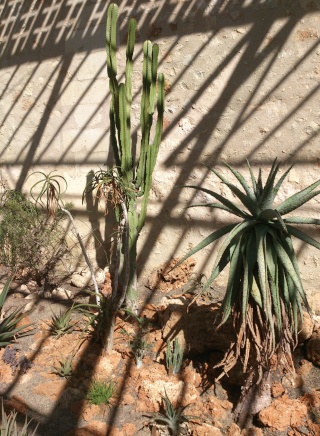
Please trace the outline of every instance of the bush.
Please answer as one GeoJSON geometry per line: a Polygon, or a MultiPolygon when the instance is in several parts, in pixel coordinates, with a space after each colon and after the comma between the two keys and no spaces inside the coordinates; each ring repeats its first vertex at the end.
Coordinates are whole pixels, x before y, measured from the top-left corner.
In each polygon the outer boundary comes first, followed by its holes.
{"type": "Polygon", "coordinates": [[[7,266],[14,267],[27,267],[37,276],[43,276],[47,275],[57,261],[61,259],[66,250],[65,244],[63,240],[64,233],[61,225],[62,215],[58,215],[50,218],[44,213],[38,210],[34,203],[27,199],[25,195],[17,190],[7,190],[3,196],[0,209],[1,218],[0,225],[0,245],[2,249],[0,252],[0,262],[7,266]]]}

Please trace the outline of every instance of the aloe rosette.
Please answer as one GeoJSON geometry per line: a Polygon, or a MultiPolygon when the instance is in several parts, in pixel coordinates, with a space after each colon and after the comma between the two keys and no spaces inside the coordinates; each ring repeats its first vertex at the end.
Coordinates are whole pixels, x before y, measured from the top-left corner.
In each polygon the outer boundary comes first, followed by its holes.
{"type": "Polygon", "coordinates": [[[209,168],[231,191],[240,202],[240,206],[209,189],[190,185],[184,186],[202,191],[215,199],[214,203],[196,204],[189,207],[210,207],[224,210],[239,218],[238,222],[226,225],[210,234],[183,257],[179,263],[220,238],[226,236],[218,251],[212,271],[203,289],[205,291],[229,263],[229,275],[226,291],[221,308],[220,327],[232,316],[237,336],[237,340],[223,360],[224,372],[228,372],[240,358],[246,371],[250,356],[254,355],[255,360],[265,367],[276,350],[282,350],[290,362],[291,351],[297,343],[298,322],[299,316],[303,319],[302,307],[310,310],[299,272],[298,262],[292,243],[292,236],[306,243],[320,249],[320,243],[304,232],[296,228],[291,224],[306,225],[320,225],[320,219],[301,217],[285,217],[320,193],[317,188],[320,184],[320,180],[291,196],[275,207],[274,200],[291,167],[275,182],[280,167],[275,159],[264,185],[260,168],[257,180],[248,161],[247,163],[251,178],[251,187],[240,173],[228,164],[224,163],[239,183],[242,189],[229,182],[220,172],[209,168]]]}
{"type": "Polygon", "coordinates": [[[7,279],[2,291],[0,295],[0,348],[3,348],[12,343],[15,339],[15,337],[22,333],[22,331],[32,324],[18,326],[19,322],[27,315],[22,312],[23,307],[15,310],[10,314],[8,316],[4,316],[3,307],[9,292],[11,282],[13,278],[14,274],[13,274],[7,279]]]}

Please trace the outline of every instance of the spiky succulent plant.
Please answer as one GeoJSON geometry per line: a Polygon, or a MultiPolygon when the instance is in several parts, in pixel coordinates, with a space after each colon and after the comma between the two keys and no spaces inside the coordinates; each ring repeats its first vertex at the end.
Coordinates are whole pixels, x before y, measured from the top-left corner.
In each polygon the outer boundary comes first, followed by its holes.
{"type": "Polygon", "coordinates": [[[169,429],[171,436],[178,436],[184,434],[182,425],[191,421],[200,421],[199,417],[188,415],[184,415],[183,412],[186,407],[178,406],[180,407],[174,408],[165,390],[165,396],[162,396],[163,404],[163,409],[164,409],[162,413],[154,413],[150,415],[145,415],[150,419],[148,424],[157,424],[164,425],[169,429]]]}
{"type": "Polygon", "coordinates": [[[0,348],[6,347],[6,346],[11,344],[15,339],[15,337],[23,333],[21,332],[32,324],[18,326],[19,322],[27,315],[22,311],[23,307],[15,310],[7,316],[3,313],[3,307],[9,292],[11,282],[13,278],[14,274],[12,274],[6,281],[3,289],[0,294],[0,348]]]}
{"type": "Polygon", "coordinates": [[[252,188],[240,173],[228,164],[224,163],[241,185],[242,189],[229,182],[223,175],[214,169],[209,169],[225,184],[243,205],[239,206],[215,192],[198,186],[186,186],[206,193],[218,201],[207,204],[195,204],[191,206],[203,206],[222,209],[239,218],[238,222],[226,225],[212,233],[191,250],[180,262],[222,237],[227,235],[218,251],[211,274],[203,290],[208,288],[225,267],[229,264],[229,275],[226,291],[221,309],[221,326],[232,315],[237,337],[236,343],[231,346],[222,363],[225,373],[232,368],[239,359],[242,361],[244,373],[250,365],[250,358],[262,368],[268,367],[272,355],[277,351],[282,351],[289,359],[297,340],[298,316],[303,317],[302,306],[309,310],[306,294],[303,288],[296,255],[292,243],[292,236],[319,249],[320,243],[291,224],[300,224],[320,225],[320,219],[300,217],[284,217],[320,193],[316,188],[320,185],[320,180],[291,196],[275,207],[274,200],[291,167],[276,181],[279,165],[275,159],[264,185],[262,181],[262,172],[260,168],[258,180],[254,175],[249,163],[247,163],[251,178],[252,188]]]}

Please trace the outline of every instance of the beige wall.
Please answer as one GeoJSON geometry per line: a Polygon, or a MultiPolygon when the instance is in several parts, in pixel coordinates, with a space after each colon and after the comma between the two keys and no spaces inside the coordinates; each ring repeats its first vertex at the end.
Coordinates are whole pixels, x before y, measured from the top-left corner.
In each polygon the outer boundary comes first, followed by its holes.
{"type": "MultiPolygon", "coordinates": [[[[320,78],[320,2],[316,0],[224,0],[172,0],[154,1],[122,0],[120,4],[120,42],[124,42],[128,16],[137,18],[139,34],[134,71],[134,91],[140,91],[141,43],[147,37],[160,44],[161,71],[165,73],[169,92],[166,97],[165,130],[154,177],[147,223],[141,235],[139,263],[142,274],[171,257],[184,255],[188,248],[210,232],[218,224],[227,220],[229,216],[207,210],[184,208],[194,200],[201,200],[205,196],[183,189],[173,189],[175,185],[194,184],[213,188],[226,195],[230,195],[202,164],[219,166],[223,159],[241,169],[247,158],[257,167],[268,169],[275,156],[282,160],[284,170],[291,162],[296,165],[279,197],[290,194],[319,178],[320,162],[319,134],[320,118],[319,94],[320,78]]],[[[75,212],[84,236],[92,231],[86,208],[81,202],[87,171],[99,169],[106,161],[112,163],[109,147],[108,102],[109,98],[104,49],[106,13],[109,2],[90,0],[57,0],[35,1],[11,0],[0,6],[1,22],[0,138],[1,174],[11,186],[28,190],[31,182],[25,178],[34,170],[50,171],[55,169],[68,180],[67,200],[75,202],[75,212]]],[[[311,293],[318,289],[320,252],[298,245],[301,258],[302,272],[307,288],[311,293]]],[[[207,270],[213,248],[198,256],[198,271],[207,270]]],[[[312,201],[303,211],[319,218],[319,199],[312,201]]],[[[91,222],[100,223],[101,241],[105,241],[101,211],[97,217],[90,213],[91,222]]],[[[137,111],[133,125],[136,130],[139,120],[139,99],[133,102],[137,111]]],[[[124,58],[125,48],[122,43],[119,60],[124,58]]]]}

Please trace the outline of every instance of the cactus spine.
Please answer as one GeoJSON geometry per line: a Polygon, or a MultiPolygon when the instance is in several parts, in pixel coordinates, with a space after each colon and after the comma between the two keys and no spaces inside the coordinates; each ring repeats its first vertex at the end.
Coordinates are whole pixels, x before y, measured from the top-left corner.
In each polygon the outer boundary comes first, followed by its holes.
{"type": "MultiPolygon", "coordinates": [[[[157,74],[159,48],[157,44],[153,44],[149,41],[145,41],[143,45],[143,62],[141,107],[140,111],[141,139],[140,147],[132,147],[131,132],[132,76],[136,26],[136,20],[130,19],[126,52],[125,83],[119,83],[117,77],[117,64],[116,60],[117,42],[116,38],[118,14],[118,8],[117,4],[111,4],[108,9],[106,36],[107,66],[111,96],[110,115],[110,139],[117,171],[126,188],[126,192],[130,192],[124,200],[127,211],[127,222],[123,225],[128,226],[128,241],[125,240],[127,232],[123,232],[122,241],[123,248],[128,246],[129,265],[123,265],[123,270],[127,269],[127,288],[123,291],[127,293],[127,304],[135,312],[137,286],[136,269],[137,241],[146,219],[146,214],[152,179],[152,174],[155,166],[161,140],[164,108],[164,74],[157,74]],[[151,137],[151,130],[155,113],[155,106],[157,106],[157,119],[153,141],[151,137]],[[137,149],[141,150],[138,160],[133,152],[137,149]],[[138,206],[138,197],[141,198],[138,206]]],[[[123,217],[123,209],[119,208],[118,213],[118,223],[123,217]]]]}

